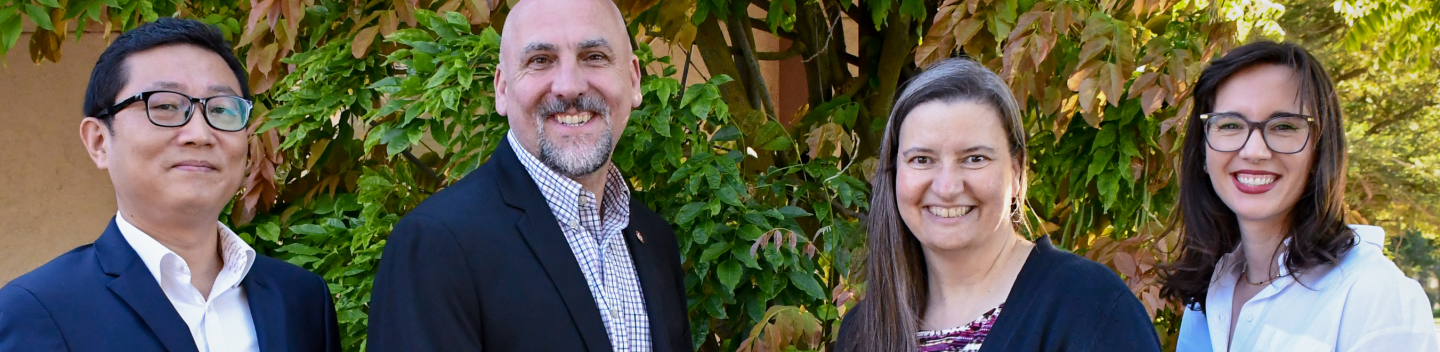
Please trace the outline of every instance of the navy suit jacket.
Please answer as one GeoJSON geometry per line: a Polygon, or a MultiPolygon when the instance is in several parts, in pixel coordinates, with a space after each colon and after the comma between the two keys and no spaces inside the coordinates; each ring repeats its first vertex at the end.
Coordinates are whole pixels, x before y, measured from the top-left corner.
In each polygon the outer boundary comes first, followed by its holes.
{"type": "MultiPolygon", "coordinates": [[[[368,347],[370,352],[408,351],[613,351],[603,320],[578,263],[542,193],[506,140],[501,141],[489,160],[471,174],[429,198],[399,222],[388,238],[372,290],[368,347]]],[[[679,249],[669,223],[632,197],[629,226],[622,232],[632,258],[647,309],[654,352],[692,351],[679,249]]]]}
{"type": "MultiPolygon", "coordinates": [[[[195,352],[197,348],[188,327],[163,292],[154,276],[119,231],[113,219],[104,233],[93,243],[79,247],[0,288],[0,352],[23,351],[146,351],[195,352]]],[[[328,286],[318,275],[277,259],[259,256],[241,283],[250,306],[260,351],[340,351],[338,330],[328,286]]]]}

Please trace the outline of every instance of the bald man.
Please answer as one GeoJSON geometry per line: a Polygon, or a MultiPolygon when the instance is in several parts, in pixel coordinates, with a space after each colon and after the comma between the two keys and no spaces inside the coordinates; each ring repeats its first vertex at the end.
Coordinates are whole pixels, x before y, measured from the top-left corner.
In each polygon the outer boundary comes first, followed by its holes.
{"type": "Polygon", "coordinates": [[[630,50],[630,42],[620,11],[608,0],[523,0],[510,11],[503,30],[499,64],[494,82],[497,112],[507,117],[511,130],[486,162],[470,175],[430,197],[399,222],[389,237],[372,292],[368,349],[376,351],[692,351],[678,246],[669,224],[632,196],[624,177],[610,162],[611,154],[622,135],[632,109],[641,103],[639,63],[630,50]]]}

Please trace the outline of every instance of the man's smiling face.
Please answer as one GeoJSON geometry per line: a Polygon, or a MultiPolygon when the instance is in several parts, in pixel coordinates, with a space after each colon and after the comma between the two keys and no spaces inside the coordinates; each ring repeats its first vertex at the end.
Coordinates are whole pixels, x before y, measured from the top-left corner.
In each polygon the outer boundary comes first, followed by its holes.
{"type": "Polygon", "coordinates": [[[511,128],[520,144],[556,172],[571,178],[592,174],[608,163],[611,152],[625,128],[631,109],[637,107],[641,101],[638,61],[630,51],[629,39],[619,12],[611,2],[595,0],[527,0],[519,3],[507,18],[502,38],[500,67],[495,78],[497,112],[508,117],[511,128]]]}

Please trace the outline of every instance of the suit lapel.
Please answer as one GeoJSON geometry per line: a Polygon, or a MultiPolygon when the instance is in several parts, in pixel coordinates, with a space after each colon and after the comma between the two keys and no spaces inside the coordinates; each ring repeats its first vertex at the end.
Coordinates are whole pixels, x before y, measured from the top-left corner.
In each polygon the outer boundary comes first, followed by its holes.
{"type": "Polygon", "coordinates": [[[510,147],[509,137],[505,137],[492,154],[492,159],[497,165],[496,180],[505,202],[525,213],[515,225],[531,251],[540,262],[552,283],[557,289],[588,349],[592,351],[608,351],[612,350],[599,309],[561,228],[539,189],[517,157],[517,151],[510,147]]]}
{"type": "Polygon", "coordinates": [[[254,324],[257,341],[260,351],[285,351],[288,344],[287,340],[284,301],[281,291],[265,276],[253,268],[242,282],[248,302],[254,324]]]}
{"type": "Polygon", "coordinates": [[[158,282],[120,232],[113,218],[107,229],[95,243],[96,254],[103,269],[107,274],[116,277],[106,286],[136,312],[166,349],[173,352],[199,352],[187,325],[180,316],[161,289],[158,282]]]}
{"type": "Polygon", "coordinates": [[[654,232],[642,224],[637,224],[634,208],[638,201],[632,198],[632,206],[630,226],[623,230],[623,235],[635,266],[637,279],[641,285],[645,304],[650,323],[650,330],[652,345],[655,351],[662,351],[667,349],[671,346],[670,335],[663,330],[668,325],[663,323],[669,320],[660,307],[671,307],[666,293],[673,292],[673,288],[665,288],[664,274],[659,271],[654,253],[654,245],[647,245],[639,239],[648,231],[658,236],[660,232],[654,232]]]}

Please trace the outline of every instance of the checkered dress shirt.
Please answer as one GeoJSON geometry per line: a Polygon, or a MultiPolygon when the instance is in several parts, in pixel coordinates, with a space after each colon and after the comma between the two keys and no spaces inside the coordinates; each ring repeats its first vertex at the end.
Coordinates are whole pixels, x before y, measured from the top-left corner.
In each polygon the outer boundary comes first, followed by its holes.
{"type": "Polygon", "coordinates": [[[596,203],[596,195],[583,189],[579,183],[556,173],[521,146],[511,131],[506,136],[519,159],[538,186],[562,229],[571,250],[580,266],[590,291],[599,309],[614,351],[647,352],[652,350],[648,315],[633,261],[621,231],[628,226],[630,192],[619,170],[608,164],[603,203],[603,207],[596,203]]]}

